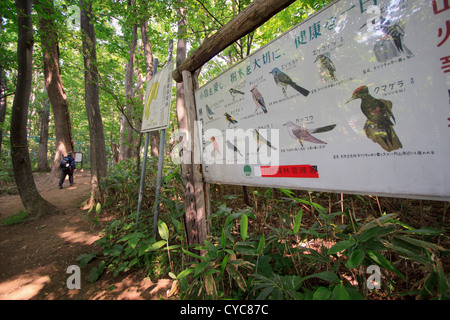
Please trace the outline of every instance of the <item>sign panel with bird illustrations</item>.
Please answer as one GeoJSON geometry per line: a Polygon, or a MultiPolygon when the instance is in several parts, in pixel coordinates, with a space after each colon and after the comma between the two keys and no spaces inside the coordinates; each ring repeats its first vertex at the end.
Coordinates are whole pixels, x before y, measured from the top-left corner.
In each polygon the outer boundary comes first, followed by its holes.
{"type": "Polygon", "coordinates": [[[399,197],[444,200],[450,200],[450,105],[449,101],[450,77],[450,29],[448,0],[340,0],[331,4],[260,49],[203,86],[195,92],[197,116],[201,123],[202,159],[205,180],[209,182],[390,196],[399,197]]]}
{"type": "Polygon", "coordinates": [[[173,70],[174,62],[170,60],[168,63],[147,82],[144,103],[141,131],[142,133],[161,129],[167,128],[169,124],[171,99],[172,93],[172,83],[173,81],[171,75],[173,70]]]}

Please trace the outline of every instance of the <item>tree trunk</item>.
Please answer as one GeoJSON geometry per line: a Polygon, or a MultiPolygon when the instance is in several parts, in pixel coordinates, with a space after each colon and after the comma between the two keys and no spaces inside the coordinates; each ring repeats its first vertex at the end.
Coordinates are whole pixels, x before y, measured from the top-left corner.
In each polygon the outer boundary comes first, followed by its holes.
{"type": "Polygon", "coordinates": [[[72,136],[70,116],[66,94],[62,83],[59,65],[59,49],[58,42],[57,27],[53,17],[55,16],[53,1],[46,1],[38,0],[35,7],[38,13],[39,19],[39,26],[41,34],[41,43],[43,50],[43,61],[45,82],[45,86],[52,106],[55,126],[55,146],[56,150],[52,170],[52,177],[59,177],[60,174],[59,165],[61,158],[69,151],[74,151],[74,145],[72,136]]]}
{"type": "Polygon", "coordinates": [[[42,110],[39,112],[40,116],[40,133],[38,157],[38,165],[36,170],[43,172],[52,171],[48,164],[48,144],[49,124],[50,104],[48,99],[46,99],[43,106],[42,110]]]}
{"type": "Polygon", "coordinates": [[[134,93],[133,88],[133,75],[136,56],[135,51],[136,51],[137,37],[137,24],[133,24],[132,34],[133,36],[131,44],[130,43],[129,61],[127,62],[125,74],[125,106],[124,111],[126,115],[122,115],[121,125],[120,130],[120,145],[119,162],[132,157],[133,134],[133,130],[127,121],[126,116],[131,122],[132,116],[131,118],[132,113],[134,93]]]}
{"type": "Polygon", "coordinates": [[[44,214],[55,213],[62,213],[59,209],[41,197],[36,188],[32,172],[27,142],[27,134],[26,129],[29,101],[31,91],[32,79],[32,64],[33,32],[31,14],[32,0],[16,0],[16,4],[18,19],[18,44],[17,48],[18,66],[18,77],[15,97],[14,98],[11,119],[11,154],[13,166],[14,176],[23,204],[31,217],[36,218],[44,214]]]}
{"type": "Polygon", "coordinates": [[[80,0],[81,14],[80,24],[83,37],[83,51],[85,74],[85,105],[89,124],[90,140],[91,170],[91,197],[89,203],[92,206],[98,191],[101,199],[101,179],[105,177],[107,173],[106,151],[102,119],[100,111],[99,102],[98,74],[97,65],[96,46],[95,33],[92,16],[92,5],[90,1],[80,0]]]}
{"type": "MultiPolygon", "coordinates": [[[[148,38],[148,17],[144,16],[140,22],[140,26],[142,39],[144,50],[144,54],[146,66],[146,83],[152,79],[154,67],[154,62],[152,52],[151,44],[148,38]]],[[[159,156],[159,130],[155,130],[150,132],[150,151],[152,156],[159,156]]],[[[142,5],[145,9],[148,5],[147,1],[143,1],[142,5]]]]}
{"type": "MultiPolygon", "coordinates": [[[[4,75],[4,71],[2,66],[0,64],[0,154],[1,156],[2,146],[3,134],[2,125],[5,121],[6,114],[7,100],[6,94],[7,90],[7,83],[6,78],[4,75]]],[[[1,21],[1,17],[0,15],[0,19],[1,21]]]]}
{"type": "MultiPolygon", "coordinates": [[[[2,126],[5,121],[6,116],[7,100],[7,81],[4,69],[4,65],[0,64],[0,157],[1,155],[2,149],[3,133],[2,126]]],[[[3,32],[3,19],[0,13],[0,32],[3,32]]]]}

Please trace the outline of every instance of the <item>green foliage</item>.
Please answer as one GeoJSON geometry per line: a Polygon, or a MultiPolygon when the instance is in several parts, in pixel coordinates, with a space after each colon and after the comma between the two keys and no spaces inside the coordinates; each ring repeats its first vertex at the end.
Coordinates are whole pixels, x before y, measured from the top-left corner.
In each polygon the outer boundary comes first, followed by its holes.
{"type": "Polygon", "coordinates": [[[23,210],[19,210],[18,213],[12,215],[1,220],[0,225],[6,226],[11,225],[17,224],[27,219],[29,215],[27,211],[23,210]]]}
{"type": "MultiPolygon", "coordinates": [[[[400,221],[398,214],[385,214],[378,218],[358,221],[351,220],[348,211],[330,213],[323,207],[307,198],[298,198],[291,190],[281,190],[281,193],[288,196],[280,206],[293,208],[297,213],[291,216],[290,229],[283,226],[276,228],[266,225],[270,230],[269,234],[258,235],[249,228],[256,222],[257,214],[249,209],[234,212],[225,202],[217,202],[217,211],[210,216],[214,225],[222,226],[218,237],[213,236],[202,246],[193,246],[189,251],[183,248],[183,252],[194,260],[176,276],[172,273],[172,278],[180,282],[181,298],[210,299],[283,299],[328,300],[359,300],[369,298],[371,294],[367,286],[367,267],[375,265],[381,269],[382,291],[395,296],[416,296],[425,299],[449,299],[448,277],[442,265],[442,257],[449,251],[429,241],[429,237],[441,235],[441,231],[431,228],[415,229],[400,221]],[[427,270],[423,279],[410,284],[407,277],[398,268],[398,261],[410,261],[420,265],[427,270]],[[301,227],[305,208],[315,208],[317,222],[307,229],[301,227]],[[402,284],[419,288],[414,290],[405,292],[402,284]],[[353,222],[348,224],[336,223],[344,217],[353,222]],[[322,244],[317,247],[303,245],[312,242],[322,244]],[[300,209],[294,209],[296,205],[300,205],[300,209]]],[[[270,191],[265,195],[257,193],[272,205],[276,204],[270,191]]]]}

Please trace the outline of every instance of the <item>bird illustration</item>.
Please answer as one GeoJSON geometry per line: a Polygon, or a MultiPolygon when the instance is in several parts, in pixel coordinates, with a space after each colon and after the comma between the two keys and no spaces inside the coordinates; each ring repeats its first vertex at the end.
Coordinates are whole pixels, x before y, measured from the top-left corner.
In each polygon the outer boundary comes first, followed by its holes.
{"type": "Polygon", "coordinates": [[[234,151],[235,153],[236,151],[239,155],[243,156],[241,152],[239,150],[233,143],[228,140],[226,142],[228,148],[234,151]]]}
{"type": "Polygon", "coordinates": [[[299,141],[299,142],[303,147],[303,141],[307,141],[318,144],[328,144],[323,141],[318,139],[311,134],[316,133],[320,133],[329,131],[333,130],[336,126],[336,124],[326,126],[313,129],[308,129],[299,126],[295,124],[291,120],[286,123],[282,126],[287,126],[288,132],[291,137],[299,141]]]}
{"type": "Polygon", "coordinates": [[[396,23],[392,24],[391,21],[383,17],[381,17],[380,22],[380,29],[386,36],[391,37],[393,41],[398,52],[403,53],[404,53],[411,56],[413,55],[411,51],[407,48],[403,42],[403,38],[405,35],[405,33],[400,23],[396,23]]]}
{"type": "Polygon", "coordinates": [[[325,55],[321,54],[319,54],[315,60],[314,62],[315,62],[319,61],[322,69],[328,73],[328,77],[332,80],[334,81],[337,80],[335,76],[336,69],[333,63],[330,58],[325,55]]]}
{"type": "Polygon", "coordinates": [[[207,113],[208,118],[211,120],[213,119],[214,112],[210,109],[208,105],[205,105],[205,106],[207,113]]]}
{"type": "Polygon", "coordinates": [[[265,104],[264,99],[261,94],[257,88],[257,85],[254,85],[252,89],[250,90],[252,94],[252,97],[256,105],[255,113],[260,107],[262,109],[264,113],[266,113],[268,112],[265,104]]]}
{"type": "Polygon", "coordinates": [[[245,95],[245,93],[236,89],[232,88],[231,89],[230,87],[229,92],[232,96],[234,101],[236,95],[241,94],[241,95],[245,95]]]}
{"type": "Polygon", "coordinates": [[[233,118],[232,116],[227,113],[224,114],[224,115],[226,119],[226,120],[228,123],[229,126],[231,122],[231,124],[236,124],[238,121],[233,118]]]}
{"type": "Polygon", "coordinates": [[[220,156],[221,154],[218,143],[217,142],[215,138],[216,137],[211,137],[211,138],[215,152],[217,152],[220,156]]]}
{"type": "Polygon", "coordinates": [[[284,95],[286,95],[286,90],[287,86],[290,86],[296,90],[300,93],[305,96],[308,96],[309,92],[308,90],[298,85],[286,74],[281,71],[277,68],[274,68],[270,73],[273,75],[275,83],[282,88],[284,95]]]}
{"type": "Polygon", "coordinates": [[[253,136],[258,145],[257,150],[258,152],[261,146],[265,144],[269,147],[273,149],[273,150],[277,150],[278,149],[269,142],[271,141],[266,140],[263,136],[262,137],[257,129],[254,129],[253,132],[253,136]]]}
{"type": "Polygon", "coordinates": [[[364,126],[364,131],[367,137],[371,139],[373,142],[377,143],[385,150],[389,152],[403,147],[398,137],[393,128],[394,124],[396,123],[395,118],[392,112],[392,102],[384,99],[377,99],[369,94],[369,90],[367,86],[360,86],[354,91],[352,97],[345,103],[348,103],[355,99],[361,99],[361,110],[367,119],[364,126]]]}

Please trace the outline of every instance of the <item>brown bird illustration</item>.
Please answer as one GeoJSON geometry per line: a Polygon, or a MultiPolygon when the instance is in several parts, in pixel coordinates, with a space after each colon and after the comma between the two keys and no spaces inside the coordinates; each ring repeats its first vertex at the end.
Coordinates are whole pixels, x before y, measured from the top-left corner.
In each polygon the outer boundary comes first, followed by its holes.
{"type": "Polygon", "coordinates": [[[369,90],[367,86],[361,86],[354,91],[352,97],[345,103],[347,103],[355,99],[361,99],[361,110],[367,119],[364,126],[365,135],[374,142],[379,144],[383,149],[389,152],[403,147],[393,127],[396,122],[392,110],[392,102],[384,99],[377,99],[369,94],[369,90]]]}
{"type": "Polygon", "coordinates": [[[295,124],[291,120],[286,123],[282,125],[287,127],[290,136],[295,139],[299,141],[299,142],[303,147],[303,141],[306,141],[318,144],[327,144],[327,143],[313,136],[312,133],[318,133],[330,131],[335,128],[336,124],[331,125],[318,128],[314,129],[308,129],[299,126],[295,124]]]}

